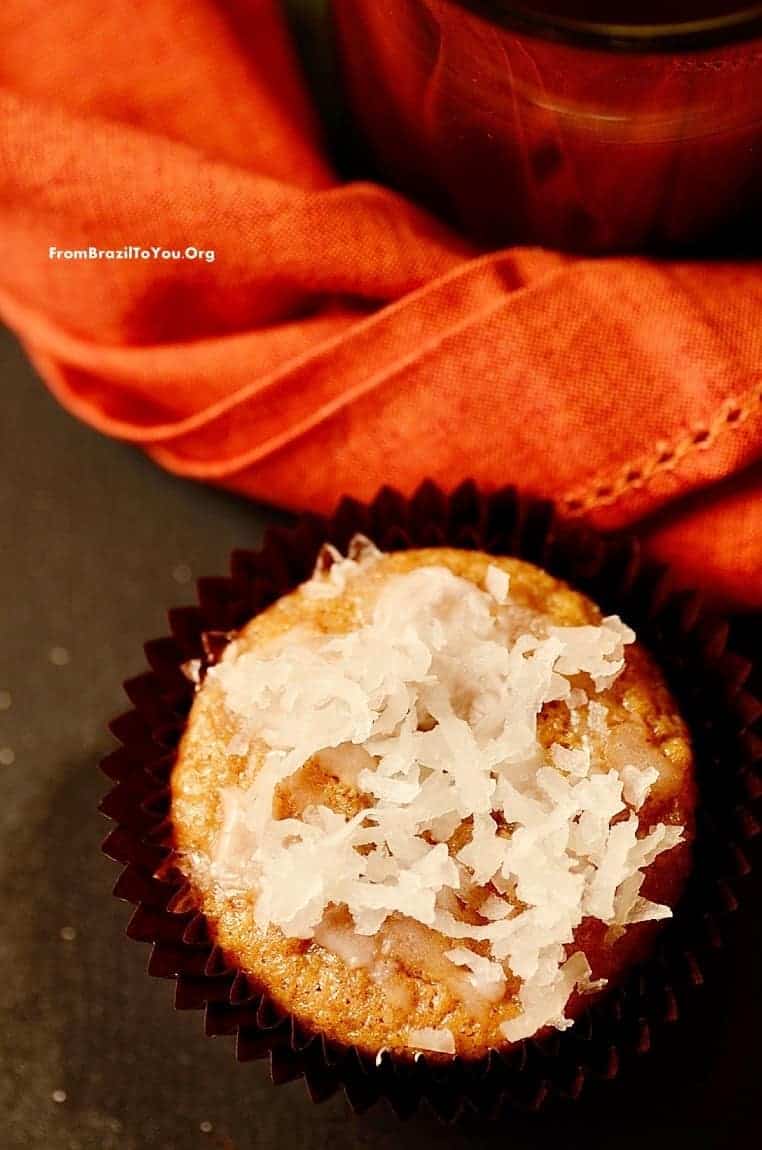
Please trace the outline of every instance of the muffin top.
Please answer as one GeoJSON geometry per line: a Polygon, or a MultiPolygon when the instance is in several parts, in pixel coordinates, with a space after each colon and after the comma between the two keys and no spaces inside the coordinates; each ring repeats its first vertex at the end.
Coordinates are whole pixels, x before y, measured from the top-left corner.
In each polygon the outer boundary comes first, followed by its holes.
{"type": "Polygon", "coordinates": [[[657,667],[617,616],[604,617],[590,600],[526,561],[442,548],[383,554],[357,536],[346,558],[324,546],[313,578],[257,616],[237,634],[199,686],[172,775],[172,818],[178,857],[217,941],[232,961],[307,1027],[369,1052],[426,1050],[475,1057],[551,1027],[567,1029],[589,995],[600,993],[647,951],[655,922],[669,916],[687,872],[695,800],[692,757],[687,732],[657,667]]]}

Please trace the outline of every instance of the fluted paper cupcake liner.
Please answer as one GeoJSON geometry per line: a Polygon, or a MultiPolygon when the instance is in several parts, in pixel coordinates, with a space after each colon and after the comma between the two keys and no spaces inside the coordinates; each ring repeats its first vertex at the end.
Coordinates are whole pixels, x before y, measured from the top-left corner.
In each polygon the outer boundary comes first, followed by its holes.
{"type": "Polygon", "coordinates": [[[525,498],[510,487],[485,496],[468,481],[448,495],[428,481],[409,499],[386,487],[367,505],[345,497],[332,517],[304,516],[291,528],[270,529],[260,551],[234,551],[230,576],[199,580],[198,605],[169,611],[171,635],[145,644],[150,670],[124,684],[134,708],[110,725],[122,745],[102,762],[103,771],[116,783],[100,807],[116,823],[104,844],[105,852],[124,866],[113,893],[135,905],[127,936],[150,943],[149,973],[176,980],[176,1008],[204,1010],[206,1034],[234,1036],[239,1061],[269,1057],[275,1084],[303,1076],[311,1097],[318,1102],[341,1088],[358,1112],[384,1096],[405,1117],[424,1099],[447,1122],[466,1110],[479,1117],[495,1117],[505,1106],[538,1109],[553,1097],[577,1098],[590,1077],[613,1077],[630,1058],[646,1051],[659,1027],[676,1019],[691,988],[702,981],[705,957],[722,943],[724,917],[738,905],[737,880],[750,868],[748,845],[759,829],[753,808],[761,793],[758,727],[762,705],[746,688],[752,666],[728,648],[728,624],[703,612],[696,594],[671,592],[667,570],[644,561],[633,537],[603,537],[583,525],[560,520],[551,504],[525,498]],[[596,999],[569,1031],[526,1041],[476,1060],[404,1057],[383,1050],[375,1057],[328,1040],[282,1010],[229,961],[217,945],[173,853],[169,782],[177,748],[195,690],[184,669],[189,660],[199,660],[202,671],[219,657],[234,630],[311,575],[320,546],[328,540],[343,551],[357,531],[368,535],[384,550],[444,545],[524,558],[562,578],[632,625],[660,664],[692,733],[700,795],[693,869],[673,918],[663,927],[651,959],[631,973],[621,986],[596,999]]]}

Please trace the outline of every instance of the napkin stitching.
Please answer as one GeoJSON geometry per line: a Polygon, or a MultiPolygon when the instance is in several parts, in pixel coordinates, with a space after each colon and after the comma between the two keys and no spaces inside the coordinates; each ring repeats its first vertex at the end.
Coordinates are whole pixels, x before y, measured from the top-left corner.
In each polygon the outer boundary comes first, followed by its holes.
{"type": "Polygon", "coordinates": [[[580,515],[599,507],[613,504],[633,489],[645,487],[655,477],[664,472],[675,470],[680,462],[696,451],[710,448],[724,432],[734,430],[743,424],[762,401],[762,382],[758,382],[740,397],[730,396],[723,402],[715,416],[706,424],[696,425],[671,445],[666,441],[657,441],[655,453],[642,457],[637,457],[620,467],[613,480],[606,476],[599,476],[591,484],[575,489],[561,500],[566,513],[580,515]]]}

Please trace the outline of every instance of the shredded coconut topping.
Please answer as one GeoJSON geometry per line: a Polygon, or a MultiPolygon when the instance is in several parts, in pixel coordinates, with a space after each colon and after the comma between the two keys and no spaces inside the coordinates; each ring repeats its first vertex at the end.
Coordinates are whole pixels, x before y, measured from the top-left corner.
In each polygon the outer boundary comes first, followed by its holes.
{"type": "Polygon", "coordinates": [[[451,1054],[455,1054],[455,1043],[452,1031],[447,1028],[422,1028],[418,1029],[411,1029],[408,1033],[408,1045],[412,1048],[421,1051],[431,1051],[451,1054]]]}
{"type": "MultiPolygon", "coordinates": [[[[671,911],[640,896],[645,870],[657,855],[681,842],[682,828],[660,824],[642,829],[637,815],[659,773],[644,733],[633,721],[610,761],[606,750],[611,731],[606,703],[596,699],[621,673],[634,634],[616,615],[595,626],[559,627],[511,601],[508,575],[490,564],[483,589],[435,564],[387,577],[366,619],[354,630],[334,636],[296,628],[260,651],[232,646],[207,676],[223,689],[226,708],[236,724],[235,746],[258,758],[252,782],[222,790],[222,823],[213,854],[213,876],[226,889],[256,891],[255,918],[261,928],[273,924],[289,937],[315,940],[355,967],[398,959],[411,943],[429,954],[429,974],[443,980],[475,1012],[504,1000],[509,979],[518,989],[506,1004],[502,1033],[513,1042],[547,1025],[566,1029],[565,1007],[572,993],[596,989],[586,955],[573,949],[575,928],[589,915],[618,930],[630,923],[670,916],[671,911]],[[312,761],[358,796],[355,814],[338,813],[308,789],[297,815],[273,817],[274,795],[312,761]],[[565,701],[581,745],[542,747],[537,718],[545,705],[565,701]]],[[[372,543],[359,536],[345,558],[327,546],[302,594],[315,598],[339,596],[381,556],[372,543]]],[[[456,1047],[450,1030],[418,1030],[409,1033],[409,1046],[452,1053],[456,1047]]]]}

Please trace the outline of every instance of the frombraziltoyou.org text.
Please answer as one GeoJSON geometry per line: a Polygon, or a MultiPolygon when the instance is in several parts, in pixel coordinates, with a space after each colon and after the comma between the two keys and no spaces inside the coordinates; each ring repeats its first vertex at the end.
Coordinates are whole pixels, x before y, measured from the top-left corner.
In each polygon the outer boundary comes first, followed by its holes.
{"type": "Polygon", "coordinates": [[[128,245],[117,248],[104,248],[94,245],[78,248],[61,248],[51,244],[48,249],[49,260],[78,261],[108,261],[121,260],[134,261],[138,260],[149,261],[204,261],[210,263],[216,260],[216,249],[198,247],[194,245],[188,245],[183,248],[175,247],[128,245]]]}

